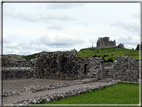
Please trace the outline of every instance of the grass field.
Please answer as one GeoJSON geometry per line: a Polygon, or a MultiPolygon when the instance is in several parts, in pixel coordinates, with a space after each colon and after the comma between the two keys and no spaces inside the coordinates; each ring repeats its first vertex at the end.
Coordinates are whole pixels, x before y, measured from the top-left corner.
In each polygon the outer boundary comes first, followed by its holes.
{"type": "MultiPolygon", "coordinates": [[[[112,62],[114,61],[115,57],[120,56],[131,56],[135,58],[137,60],[139,60],[139,51],[137,50],[128,49],[122,48],[115,47],[111,48],[105,48],[94,50],[84,50],[78,51],[78,56],[81,57],[101,57],[104,61],[105,62],[112,62]]],[[[26,55],[12,55],[12,56],[24,58],[27,60],[30,60],[35,58],[39,53],[34,53],[36,54],[26,55]]]]}
{"type": "Polygon", "coordinates": [[[107,62],[110,58],[111,59],[113,60],[109,60],[111,61],[109,62],[114,61],[115,57],[120,56],[131,56],[135,58],[137,60],[139,60],[139,51],[137,50],[127,49],[115,47],[111,48],[105,48],[94,50],[82,50],[78,52],[78,56],[83,57],[92,57],[92,56],[96,57],[100,57],[105,61],[107,62]]]}
{"type": "MultiPolygon", "coordinates": [[[[48,103],[49,104],[139,104],[139,85],[137,84],[118,83],[118,84],[104,88],[100,90],[90,92],[75,96],[70,97],[63,99],[61,99],[57,101],[53,101],[48,103]]],[[[48,104],[46,103],[42,102],[39,104],[48,104]]]]}

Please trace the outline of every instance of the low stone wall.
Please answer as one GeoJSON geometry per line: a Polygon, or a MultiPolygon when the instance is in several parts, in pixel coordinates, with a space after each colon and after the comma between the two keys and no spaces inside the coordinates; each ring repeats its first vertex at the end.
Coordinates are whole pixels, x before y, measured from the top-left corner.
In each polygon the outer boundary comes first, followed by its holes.
{"type": "Polygon", "coordinates": [[[60,83],[51,84],[39,86],[40,85],[34,86],[25,87],[22,91],[23,92],[35,93],[38,92],[45,90],[57,89],[58,88],[70,86],[75,85],[84,84],[92,82],[95,82],[97,80],[94,78],[85,78],[87,79],[79,80],[75,80],[70,82],[60,83]]]}
{"type": "Polygon", "coordinates": [[[28,61],[24,58],[15,57],[10,55],[8,56],[2,56],[2,66],[5,67],[31,67],[31,65],[30,61],[28,61]]]}
{"type": "Polygon", "coordinates": [[[136,61],[136,59],[130,56],[119,56],[115,58],[114,66],[113,79],[117,80],[118,78],[118,80],[127,81],[137,82],[137,81],[139,77],[139,61],[136,61]]]}
{"type": "Polygon", "coordinates": [[[17,90],[11,91],[7,91],[3,90],[2,98],[3,97],[7,97],[11,96],[20,95],[19,92],[15,91],[17,90]]]}
{"type": "Polygon", "coordinates": [[[70,97],[76,95],[80,95],[80,94],[95,90],[98,90],[109,86],[114,85],[120,82],[120,80],[113,80],[110,82],[99,85],[94,85],[96,84],[92,85],[86,85],[85,87],[74,89],[76,90],[67,91],[63,93],[48,94],[44,96],[36,97],[28,99],[29,100],[15,101],[16,102],[12,105],[17,104],[23,105],[34,104],[42,102],[40,101],[46,102],[47,102],[47,103],[51,101],[55,101],[61,99],[65,99],[63,98],[70,97]]]}
{"type": "Polygon", "coordinates": [[[24,79],[33,78],[33,74],[34,70],[32,69],[30,68],[32,67],[3,67],[2,70],[2,79],[5,80],[20,79],[24,79]]]}

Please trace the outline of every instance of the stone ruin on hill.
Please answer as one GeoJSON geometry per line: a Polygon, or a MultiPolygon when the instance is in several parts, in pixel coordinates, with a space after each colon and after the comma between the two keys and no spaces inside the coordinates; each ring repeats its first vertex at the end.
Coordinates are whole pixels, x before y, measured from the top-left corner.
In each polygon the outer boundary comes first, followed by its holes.
{"type": "Polygon", "coordinates": [[[24,59],[18,58],[20,59],[15,60],[13,60],[17,58],[12,57],[8,59],[7,57],[4,57],[2,61],[3,62],[3,66],[2,75],[3,80],[16,79],[26,79],[30,78],[41,79],[53,79],[70,80],[81,79],[90,78],[94,78],[97,80],[102,79],[108,77],[110,77],[114,79],[118,79],[122,80],[135,82],[138,80],[139,76],[139,61],[136,61],[135,58],[131,57],[117,56],[114,63],[109,62],[105,62],[99,57],[79,57],[77,56],[77,52],[76,50],[72,50],[70,51],[65,51],[47,52],[43,52],[39,53],[36,58],[29,61],[27,61],[24,59]],[[23,62],[22,63],[19,61],[23,60],[23,62]]]}
{"type": "Polygon", "coordinates": [[[89,48],[84,48],[80,50],[92,49],[96,50],[94,49],[107,48],[116,47],[124,48],[124,45],[120,43],[118,46],[116,46],[116,41],[114,40],[115,41],[109,40],[109,37],[99,37],[96,44],[97,47],[93,47],[93,46],[89,48]]]}
{"type": "Polygon", "coordinates": [[[109,41],[109,37],[105,37],[101,38],[98,38],[97,44],[97,48],[103,48],[112,47],[116,47],[116,41],[115,40],[113,41],[109,41]]]}

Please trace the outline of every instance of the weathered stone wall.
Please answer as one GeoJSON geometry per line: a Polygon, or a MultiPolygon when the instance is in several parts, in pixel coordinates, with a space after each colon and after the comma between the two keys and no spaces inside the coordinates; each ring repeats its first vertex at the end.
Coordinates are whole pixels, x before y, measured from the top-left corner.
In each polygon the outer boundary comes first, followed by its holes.
{"type": "Polygon", "coordinates": [[[31,67],[3,67],[2,70],[2,79],[5,80],[20,79],[26,79],[33,78],[33,69],[32,71],[31,67]]]}
{"type": "Polygon", "coordinates": [[[100,58],[90,57],[81,58],[83,57],[77,57],[77,52],[74,50],[70,51],[65,51],[47,52],[43,52],[39,54],[35,60],[32,60],[32,64],[35,66],[33,68],[35,69],[34,76],[35,78],[39,78],[56,79],[72,79],[70,80],[78,79],[82,79],[87,77],[99,79],[103,78],[103,76],[101,64],[104,61],[100,58]]]}
{"type": "Polygon", "coordinates": [[[27,59],[16,57],[10,55],[8,56],[3,56],[2,59],[2,66],[5,67],[30,67],[31,66],[30,61],[25,60],[27,59]]]}
{"type": "Polygon", "coordinates": [[[17,58],[10,57],[10,59],[6,58],[5,58],[3,62],[4,64],[2,74],[3,80],[14,79],[23,79],[32,78],[43,79],[41,78],[52,79],[70,80],[81,79],[90,78],[94,78],[97,80],[105,78],[110,77],[116,80],[130,81],[135,82],[138,80],[139,76],[139,62],[134,58],[133,57],[121,56],[116,57],[115,61],[114,63],[108,62],[104,63],[102,59],[98,57],[79,57],[78,58],[76,49],[71,51],[66,51],[46,52],[41,52],[36,58],[31,60],[31,61],[26,62],[25,59],[19,59],[18,57],[16,61],[15,59],[17,58]],[[21,65],[17,61],[21,60],[25,61],[25,63],[21,65]],[[10,65],[4,65],[8,63],[10,65]],[[21,67],[21,66],[25,66],[26,67],[21,67]],[[31,66],[32,67],[27,67],[27,66],[31,66]],[[19,67],[14,67],[17,66],[19,67]]]}
{"type": "Polygon", "coordinates": [[[110,77],[112,78],[113,77],[114,63],[110,62],[107,62],[103,63],[103,71],[105,74],[104,73],[105,77],[105,78],[110,77]]]}
{"type": "Polygon", "coordinates": [[[139,76],[139,61],[136,61],[136,59],[130,56],[119,56],[115,58],[114,67],[113,79],[117,80],[115,79],[117,79],[125,81],[129,81],[136,82],[138,80],[139,76]]]}

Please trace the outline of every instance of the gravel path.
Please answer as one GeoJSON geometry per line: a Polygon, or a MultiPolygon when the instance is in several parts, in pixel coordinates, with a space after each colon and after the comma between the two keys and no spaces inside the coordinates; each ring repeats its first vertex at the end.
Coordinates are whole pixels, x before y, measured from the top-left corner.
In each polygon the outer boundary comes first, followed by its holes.
{"type": "MultiPolygon", "coordinates": [[[[60,93],[68,91],[82,87],[89,85],[97,84],[100,85],[100,84],[108,82],[112,80],[113,79],[107,78],[106,79],[100,80],[96,82],[92,82],[85,84],[78,85],[74,85],[66,87],[59,88],[57,89],[47,90],[35,93],[21,92],[20,95],[15,96],[5,97],[3,99],[3,104],[7,104],[14,103],[15,101],[27,99],[34,97],[41,96],[43,96],[47,94],[56,93],[60,93]]],[[[38,84],[39,83],[44,81],[44,83],[41,84],[45,85],[43,84],[49,82],[51,82],[51,80],[46,80],[46,81],[45,83],[45,80],[32,80],[32,82],[34,81],[37,86],[38,84]],[[39,82],[36,82],[37,81],[39,82]]],[[[57,80],[53,81],[52,79],[52,82],[65,82],[63,81],[59,81],[57,80]]],[[[27,82],[27,80],[24,84],[28,85],[32,85],[30,83],[26,84],[27,82]]],[[[18,86],[15,88],[13,89],[20,89],[19,87],[21,86],[18,86]]],[[[6,87],[6,83],[4,88],[12,86],[13,85],[7,86],[6,87]]],[[[22,83],[23,83],[22,79],[21,81],[18,82],[19,85],[22,80],[22,83]]],[[[7,83],[4,81],[3,81],[3,82],[7,83]]],[[[15,84],[17,84],[16,82],[15,84]]],[[[22,86],[24,85],[20,85],[22,86]]]]}

